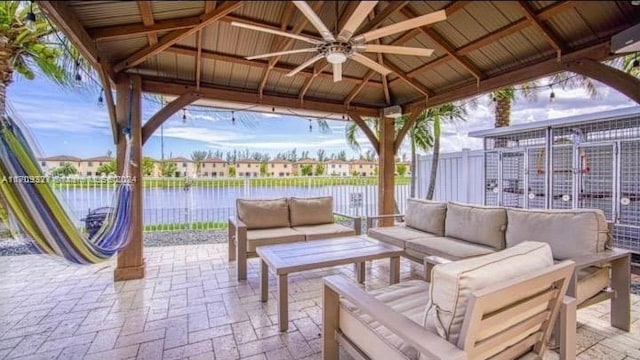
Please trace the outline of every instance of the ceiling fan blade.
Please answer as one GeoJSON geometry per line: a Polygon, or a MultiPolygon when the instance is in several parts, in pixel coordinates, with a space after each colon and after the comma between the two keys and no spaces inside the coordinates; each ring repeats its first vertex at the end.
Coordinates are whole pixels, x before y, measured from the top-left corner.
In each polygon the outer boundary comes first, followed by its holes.
{"type": "Polygon", "coordinates": [[[336,63],[338,64],[332,64],[333,70],[333,80],[334,82],[338,82],[342,80],[342,64],[340,63],[336,63]]]}
{"type": "Polygon", "coordinates": [[[325,41],[335,41],[335,37],[325,25],[312,8],[308,5],[306,1],[292,1],[295,6],[303,13],[308,20],[319,32],[325,41]]]}
{"type": "Polygon", "coordinates": [[[420,48],[385,45],[369,44],[365,44],[363,45],[357,46],[357,49],[366,52],[382,53],[393,54],[408,55],[423,56],[431,56],[435,50],[432,49],[420,48]]]}
{"type": "Polygon", "coordinates": [[[391,70],[361,54],[357,53],[353,53],[351,59],[381,74],[386,76],[387,75],[392,72],[391,71],[391,70]]]}
{"type": "Polygon", "coordinates": [[[319,60],[325,57],[322,55],[318,55],[306,61],[299,66],[292,70],[284,76],[290,77],[296,74],[301,71],[305,68],[319,60]]]}
{"type": "Polygon", "coordinates": [[[354,38],[354,42],[368,42],[372,40],[391,35],[396,33],[405,31],[420,27],[440,21],[446,20],[446,12],[443,10],[438,11],[397,23],[381,28],[359,35],[354,38]]]}
{"type": "Polygon", "coordinates": [[[270,53],[252,56],[246,57],[247,60],[251,60],[269,57],[282,55],[297,54],[297,53],[314,52],[318,50],[315,48],[306,48],[304,49],[300,49],[285,51],[270,53]]]}
{"type": "Polygon", "coordinates": [[[361,1],[360,3],[346,22],[343,28],[338,35],[338,40],[345,42],[349,40],[357,29],[367,17],[369,14],[375,7],[378,1],[361,1]]]}
{"type": "Polygon", "coordinates": [[[320,44],[323,42],[305,36],[299,35],[277,30],[267,28],[253,25],[234,21],[232,21],[231,24],[233,26],[264,32],[269,33],[276,35],[288,37],[307,42],[316,45],[320,44]]]}

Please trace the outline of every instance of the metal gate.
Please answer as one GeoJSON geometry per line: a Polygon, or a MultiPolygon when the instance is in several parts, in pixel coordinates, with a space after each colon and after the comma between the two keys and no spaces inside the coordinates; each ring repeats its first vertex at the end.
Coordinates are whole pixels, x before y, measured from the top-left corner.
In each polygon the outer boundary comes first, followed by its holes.
{"type": "Polygon", "coordinates": [[[615,162],[616,144],[610,143],[611,144],[588,145],[579,145],[575,154],[577,167],[575,173],[574,199],[576,199],[575,207],[580,208],[594,208],[603,210],[608,221],[613,221],[616,219],[615,208],[616,197],[615,176],[615,162]]]}
{"type": "Polygon", "coordinates": [[[574,169],[573,162],[573,149],[572,145],[554,145],[552,151],[552,193],[552,208],[557,209],[570,209],[574,206],[572,200],[573,194],[573,173],[574,169]]]}
{"type": "Polygon", "coordinates": [[[545,151],[543,147],[528,148],[526,153],[527,159],[527,167],[525,171],[527,188],[527,196],[525,199],[525,208],[531,208],[544,209],[546,206],[547,190],[545,185],[546,163],[545,151]]]}
{"type": "Polygon", "coordinates": [[[500,176],[501,198],[500,205],[510,207],[521,208],[525,207],[525,191],[526,187],[524,175],[525,163],[524,154],[525,154],[523,150],[509,150],[501,152],[501,178],[500,176]]]}
{"type": "Polygon", "coordinates": [[[619,146],[618,173],[619,182],[618,186],[619,192],[619,198],[616,203],[617,224],[614,231],[616,240],[616,245],[622,247],[640,252],[640,245],[637,240],[640,239],[640,140],[632,141],[621,141],[619,146]]]}

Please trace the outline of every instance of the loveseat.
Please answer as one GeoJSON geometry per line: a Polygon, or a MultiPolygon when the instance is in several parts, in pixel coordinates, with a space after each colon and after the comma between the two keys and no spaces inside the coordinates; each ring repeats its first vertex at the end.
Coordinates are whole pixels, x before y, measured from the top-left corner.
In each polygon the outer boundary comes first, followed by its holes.
{"type": "Polygon", "coordinates": [[[236,260],[238,280],[245,280],[247,275],[247,258],[257,257],[256,248],[259,246],[279,244],[356,235],[361,234],[361,219],[338,213],[333,211],[333,197],[299,198],[295,197],[274,199],[237,199],[236,206],[236,217],[230,217],[228,230],[229,248],[228,257],[229,261],[236,260]],[[352,227],[339,224],[334,222],[334,216],[347,218],[351,221],[352,227]]]}
{"type": "Polygon", "coordinates": [[[603,212],[597,209],[535,210],[471,205],[451,202],[447,203],[415,199],[409,199],[405,214],[392,216],[402,221],[391,227],[372,227],[374,218],[367,220],[369,237],[404,248],[404,256],[421,263],[426,256],[435,256],[450,260],[465,259],[490,254],[526,241],[536,241],[549,243],[553,256],[557,261],[570,259],[576,262],[576,269],[567,294],[577,299],[578,308],[611,298],[612,325],[628,331],[630,326],[630,252],[610,248],[610,229],[603,212]]]}

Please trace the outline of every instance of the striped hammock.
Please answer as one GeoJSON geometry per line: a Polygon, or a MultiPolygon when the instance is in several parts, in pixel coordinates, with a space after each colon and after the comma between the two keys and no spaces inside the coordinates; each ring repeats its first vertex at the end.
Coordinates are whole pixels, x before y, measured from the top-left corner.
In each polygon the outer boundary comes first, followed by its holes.
{"type": "MultiPolygon", "coordinates": [[[[0,123],[0,203],[8,213],[12,215],[21,231],[32,243],[32,247],[39,253],[59,256],[71,262],[79,264],[91,264],[100,262],[108,259],[128,244],[128,230],[131,224],[132,194],[131,184],[121,182],[117,186],[114,197],[115,205],[114,210],[109,215],[98,232],[90,239],[78,229],[55,194],[40,166],[20,127],[10,117],[5,117],[0,123]]],[[[130,149],[130,138],[127,134],[127,142],[125,159],[129,159],[130,149]]],[[[125,179],[128,166],[125,166],[125,179]]]]}

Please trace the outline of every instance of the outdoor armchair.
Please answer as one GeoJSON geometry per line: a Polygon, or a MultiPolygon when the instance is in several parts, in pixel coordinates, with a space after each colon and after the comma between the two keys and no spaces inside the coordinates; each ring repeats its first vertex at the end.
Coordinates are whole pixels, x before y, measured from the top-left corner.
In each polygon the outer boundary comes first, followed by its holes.
{"type": "Polygon", "coordinates": [[[554,264],[547,244],[529,242],[522,246],[478,258],[458,261],[435,266],[432,283],[419,280],[411,280],[367,293],[354,283],[341,276],[326,277],[323,293],[323,360],[338,359],[338,344],[358,359],[484,359],[491,358],[512,359],[527,355],[542,359],[561,307],[563,316],[559,322],[561,330],[561,359],[575,358],[575,299],[564,296],[575,266],[572,260],[554,264]],[[517,271],[525,256],[533,260],[517,271]]]}

